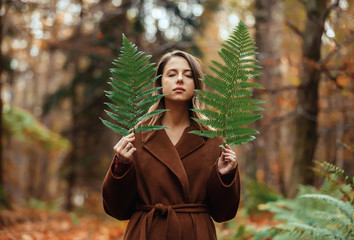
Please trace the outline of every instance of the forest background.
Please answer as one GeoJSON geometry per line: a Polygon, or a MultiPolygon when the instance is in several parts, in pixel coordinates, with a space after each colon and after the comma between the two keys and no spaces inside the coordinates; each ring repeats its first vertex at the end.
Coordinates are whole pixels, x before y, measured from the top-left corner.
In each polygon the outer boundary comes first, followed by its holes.
{"type": "MultiPolygon", "coordinates": [[[[243,190],[241,209],[260,214],[257,206],[268,199],[267,191],[290,198],[296,197],[299,184],[320,186],[324,180],[313,173],[314,160],[327,161],[343,169],[352,177],[354,171],[353,152],[354,144],[353,31],[353,2],[346,0],[193,0],[187,1],[129,0],[2,0],[0,11],[0,40],[1,112],[0,197],[2,208],[0,215],[0,235],[19,234],[26,232],[27,236],[33,237],[33,232],[25,230],[9,230],[17,224],[30,221],[39,223],[54,211],[68,211],[69,215],[54,216],[65,219],[69,216],[70,222],[79,226],[82,213],[97,217],[99,223],[112,220],[103,211],[100,193],[102,181],[113,156],[113,146],[121,137],[102,125],[98,116],[104,117],[105,101],[104,90],[108,89],[109,70],[120,48],[123,33],[143,51],[153,56],[152,60],[156,62],[161,55],[173,49],[181,49],[202,58],[205,73],[209,73],[207,66],[212,59],[218,60],[217,50],[241,19],[248,27],[258,48],[257,58],[262,68],[262,76],[255,80],[266,88],[254,92],[255,97],[265,101],[262,119],[257,121],[254,126],[260,133],[254,141],[235,148],[240,166],[243,190]],[[45,211],[39,213],[33,209],[45,211]]],[[[114,222],[111,228],[105,232],[106,236],[120,236],[121,231],[111,233],[126,225],[114,222]]],[[[258,221],[256,216],[239,214],[235,220],[243,216],[250,221],[258,221]]],[[[224,229],[226,237],[230,231],[225,226],[217,229],[224,229]]]]}

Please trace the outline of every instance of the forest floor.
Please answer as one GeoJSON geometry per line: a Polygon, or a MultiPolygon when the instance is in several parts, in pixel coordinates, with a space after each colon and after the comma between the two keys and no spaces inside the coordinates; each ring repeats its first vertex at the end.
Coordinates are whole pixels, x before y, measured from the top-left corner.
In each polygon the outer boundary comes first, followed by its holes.
{"type": "Polygon", "coordinates": [[[65,212],[57,212],[29,209],[19,209],[12,211],[0,211],[0,240],[92,240],[117,240],[122,239],[126,223],[114,220],[104,216],[81,214],[77,214],[65,212]]]}
{"type": "MultiPolygon", "coordinates": [[[[0,240],[92,240],[122,240],[127,221],[117,221],[103,214],[72,213],[56,211],[42,210],[27,208],[22,209],[11,210],[0,210],[0,240]]],[[[238,219],[237,225],[251,226],[255,229],[259,229],[267,225],[274,225],[272,218],[269,214],[263,215],[264,214],[251,217],[238,219]]],[[[230,237],[235,230],[224,224],[216,224],[218,235],[220,239],[230,239],[230,237]]],[[[245,240],[250,238],[241,238],[245,240]]]]}

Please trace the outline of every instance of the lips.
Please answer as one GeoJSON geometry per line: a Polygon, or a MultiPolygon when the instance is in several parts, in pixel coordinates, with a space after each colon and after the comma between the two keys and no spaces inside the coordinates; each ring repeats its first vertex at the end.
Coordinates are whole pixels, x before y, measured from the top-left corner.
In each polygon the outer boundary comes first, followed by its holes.
{"type": "Polygon", "coordinates": [[[176,92],[184,92],[185,90],[185,89],[181,87],[176,87],[178,88],[174,88],[173,91],[176,92]]]}

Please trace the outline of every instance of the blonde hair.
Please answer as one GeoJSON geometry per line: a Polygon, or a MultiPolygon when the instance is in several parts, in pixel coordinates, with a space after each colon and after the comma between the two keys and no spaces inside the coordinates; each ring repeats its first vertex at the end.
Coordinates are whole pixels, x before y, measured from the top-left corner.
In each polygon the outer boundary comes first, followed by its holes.
{"type": "MultiPolygon", "coordinates": [[[[177,56],[185,59],[189,63],[194,81],[195,89],[204,90],[205,86],[203,82],[199,80],[204,77],[201,67],[201,61],[197,58],[190,54],[180,50],[174,50],[163,55],[160,59],[157,66],[157,70],[154,76],[160,76],[154,83],[154,87],[162,87],[162,75],[164,71],[165,66],[170,59],[177,56]]],[[[163,117],[163,113],[155,115],[142,121],[139,125],[155,125],[158,120],[163,117]]],[[[205,109],[205,104],[196,98],[196,94],[195,92],[190,104],[190,108],[195,109],[205,109]]],[[[157,110],[161,109],[165,109],[164,97],[162,97],[159,102],[158,102],[149,108],[148,113],[157,110]]],[[[191,111],[189,111],[191,117],[199,119],[208,119],[204,115],[191,111]]],[[[208,126],[198,123],[202,129],[210,129],[208,126]]],[[[153,95],[162,94],[162,89],[157,90],[153,95]]]]}

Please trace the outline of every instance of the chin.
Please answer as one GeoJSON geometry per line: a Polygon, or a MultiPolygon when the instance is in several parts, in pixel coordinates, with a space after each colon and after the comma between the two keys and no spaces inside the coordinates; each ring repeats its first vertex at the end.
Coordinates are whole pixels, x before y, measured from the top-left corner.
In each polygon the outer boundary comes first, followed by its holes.
{"type": "Polygon", "coordinates": [[[188,102],[192,100],[192,98],[188,98],[182,97],[184,98],[180,97],[175,97],[177,98],[166,98],[165,100],[173,102],[188,102]]]}

